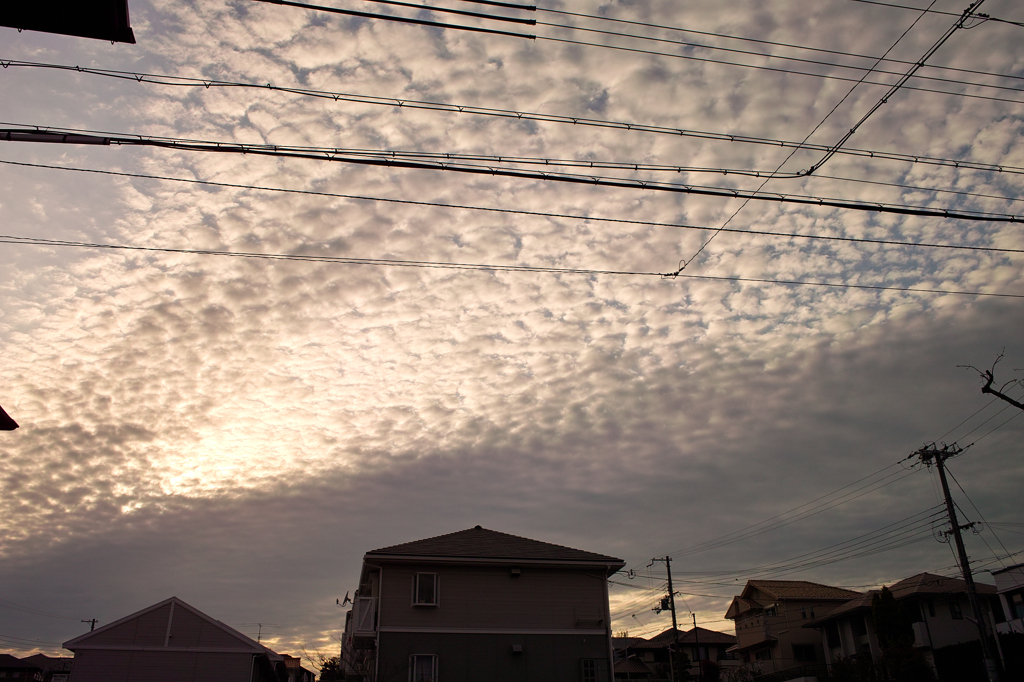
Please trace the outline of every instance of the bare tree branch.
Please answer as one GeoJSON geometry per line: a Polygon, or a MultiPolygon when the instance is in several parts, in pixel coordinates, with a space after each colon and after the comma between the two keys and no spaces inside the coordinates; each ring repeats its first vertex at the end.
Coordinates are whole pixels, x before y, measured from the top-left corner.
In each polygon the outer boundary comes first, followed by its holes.
{"type": "Polygon", "coordinates": [[[993,363],[991,368],[987,370],[981,370],[971,365],[959,365],[959,367],[971,369],[977,372],[985,380],[985,384],[981,389],[982,394],[990,394],[1024,411],[1024,404],[1006,395],[1005,391],[1010,387],[1020,382],[1019,378],[1005,382],[999,389],[993,388],[995,366],[1003,359],[1004,354],[1000,353],[993,363]]]}

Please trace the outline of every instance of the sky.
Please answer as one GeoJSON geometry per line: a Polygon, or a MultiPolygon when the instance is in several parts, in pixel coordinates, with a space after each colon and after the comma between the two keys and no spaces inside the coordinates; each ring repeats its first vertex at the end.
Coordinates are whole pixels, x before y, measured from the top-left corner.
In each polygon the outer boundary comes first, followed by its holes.
{"type": "Polygon", "coordinates": [[[330,14],[245,0],[130,0],[134,45],[0,28],[0,129],[39,127],[222,143],[344,149],[339,160],[126,145],[96,146],[0,141],[0,404],[22,427],[0,435],[0,647],[16,655],[59,652],[67,639],[173,596],[285,653],[336,653],[345,612],[335,602],[355,587],[365,551],[477,526],[623,558],[628,566],[610,588],[614,630],[647,636],[669,627],[669,614],[651,611],[664,593],[665,566],[650,559],[671,556],[682,621],[729,632],[724,610],[748,578],[787,578],[867,589],[925,571],[954,574],[956,561],[941,537],[937,475],[912,457],[925,443],[957,443],[966,450],[948,463],[962,516],[981,525],[965,541],[982,583],[988,570],[1023,560],[1024,417],[981,391],[980,370],[996,365],[997,385],[1024,377],[1024,227],[983,217],[1024,214],[1024,30],[1019,2],[988,0],[978,10],[1004,22],[972,20],[949,36],[904,88],[888,91],[956,22],[965,5],[935,0],[930,14],[855,1],[547,0],[534,12],[449,0],[445,7],[538,20],[526,25],[348,0],[336,7],[535,35],[536,39],[330,14]],[[771,201],[668,191],[669,185],[777,193],[771,201]],[[870,205],[955,212],[957,218],[860,210],[870,205]],[[424,168],[351,163],[358,158],[415,158],[424,168]],[[842,207],[780,201],[793,195],[839,200],[842,207]],[[40,66],[84,66],[109,75],[40,66]],[[616,178],[619,186],[569,179],[616,178]]]}

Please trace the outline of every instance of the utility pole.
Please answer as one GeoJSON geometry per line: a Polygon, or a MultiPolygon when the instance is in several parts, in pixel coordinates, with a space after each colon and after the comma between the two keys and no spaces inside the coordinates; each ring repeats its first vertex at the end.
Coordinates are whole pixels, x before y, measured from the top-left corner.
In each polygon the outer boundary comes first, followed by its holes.
{"type": "Polygon", "coordinates": [[[697,627],[696,616],[695,612],[691,614],[693,620],[694,630],[695,651],[697,660],[699,678],[700,682],[703,682],[704,678],[703,671],[703,667],[701,663],[701,657],[699,645],[699,635],[697,627]]]}
{"type": "Polygon", "coordinates": [[[674,600],[674,592],[671,573],[671,557],[666,556],[663,558],[653,558],[648,566],[652,566],[657,562],[661,562],[665,563],[667,572],[668,592],[668,604],[671,611],[672,619],[673,643],[670,652],[670,672],[673,682],[675,682],[674,667],[674,662],[675,654],[678,649],[678,638],[679,640],[676,611],[674,600]]]}
{"type": "Polygon", "coordinates": [[[90,623],[90,631],[93,631],[97,622],[97,619],[93,618],[94,619],[86,620],[84,619],[80,622],[86,623],[90,623]]]}
{"type": "Polygon", "coordinates": [[[998,668],[992,655],[988,638],[988,627],[978,596],[961,533],[961,528],[958,521],[945,474],[944,460],[962,453],[963,449],[955,445],[949,446],[943,445],[941,450],[933,444],[922,448],[915,453],[920,456],[921,461],[930,467],[934,463],[938,471],[952,533],[955,541],[960,565],[969,601],[978,627],[984,662],[989,682],[999,682],[1000,678],[998,668]]]}

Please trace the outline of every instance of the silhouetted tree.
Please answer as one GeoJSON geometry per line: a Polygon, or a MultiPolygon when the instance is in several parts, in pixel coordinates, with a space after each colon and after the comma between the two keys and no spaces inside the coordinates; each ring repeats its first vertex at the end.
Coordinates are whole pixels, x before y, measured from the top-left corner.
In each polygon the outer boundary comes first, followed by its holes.
{"type": "Polygon", "coordinates": [[[914,647],[913,620],[907,610],[905,603],[898,602],[887,587],[883,587],[881,591],[872,598],[872,615],[876,633],[882,653],[881,662],[891,679],[907,682],[931,682],[935,679],[930,667],[919,650],[914,647]]]}
{"type": "Polygon", "coordinates": [[[994,362],[991,368],[987,370],[982,370],[970,365],[961,365],[961,367],[968,368],[978,372],[985,382],[981,389],[982,393],[992,395],[1024,411],[1024,404],[1012,398],[1006,394],[1006,390],[1010,387],[1021,382],[1017,379],[1006,382],[998,389],[993,388],[994,378],[994,371],[997,364],[1005,356],[1001,352],[994,362]]]}

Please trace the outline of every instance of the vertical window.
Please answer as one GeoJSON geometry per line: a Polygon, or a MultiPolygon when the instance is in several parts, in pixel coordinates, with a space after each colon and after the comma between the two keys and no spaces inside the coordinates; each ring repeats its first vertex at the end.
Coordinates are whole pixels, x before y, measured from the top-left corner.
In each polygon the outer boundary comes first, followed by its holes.
{"type": "Polygon", "coordinates": [[[438,664],[436,655],[415,654],[410,657],[410,682],[437,682],[437,676],[438,664]]]}
{"type": "Polygon", "coordinates": [[[935,614],[934,602],[931,598],[927,598],[926,603],[929,617],[935,617],[936,613],[935,614]]]}
{"type": "Polygon", "coordinates": [[[433,573],[415,573],[413,579],[413,605],[427,605],[436,606],[438,603],[438,585],[437,574],[433,573]]]}
{"type": "Polygon", "coordinates": [[[608,674],[607,661],[604,659],[581,659],[581,678],[582,682],[608,682],[609,679],[608,674]]]}
{"type": "Polygon", "coordinates": [[[950,612],[952,619],[957,620],[963,619],[963,617],[960,605],[955,601],[950,601],[949,605],[950,607],[950,612]]]}

